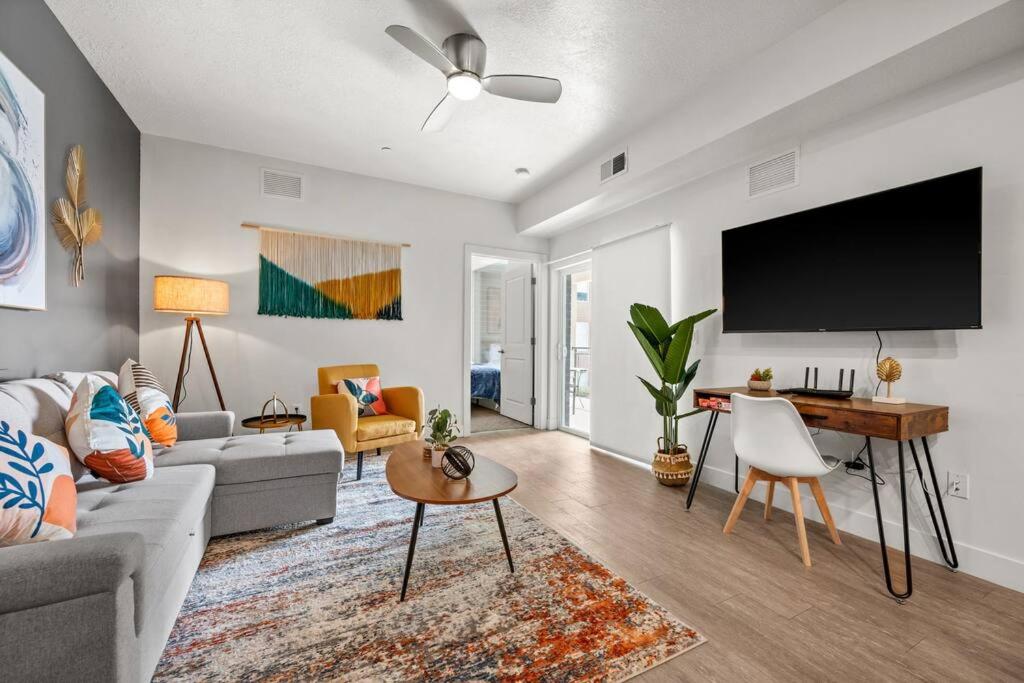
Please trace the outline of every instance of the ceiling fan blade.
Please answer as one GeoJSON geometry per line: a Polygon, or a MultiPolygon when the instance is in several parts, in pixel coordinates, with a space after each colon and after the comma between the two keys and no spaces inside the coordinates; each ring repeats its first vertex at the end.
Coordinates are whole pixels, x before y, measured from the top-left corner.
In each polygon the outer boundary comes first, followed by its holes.
{"type": "Polygon", "coordinates": [[[421,127],[421,132],[441,132],[452,117],[458,105],[458,100],[450,95],[446,93],[425,120],[421,127]]]}
{"type": "Polygon", "coordinates": [[[482,79],[482,85],[485,90],[492,94],[504,97],[535,102],[554,103],[559,100],[562,90],[561,83],[557,79],[528,75],[493,75],[482,79]]]}
{"type": "Polygon", "coordinates": [[[407,27],[399,25],[391,25],[384,29],[386,33],[410,51],[448,76],[459,70],[438,47],[421,35],[407,27]]]}

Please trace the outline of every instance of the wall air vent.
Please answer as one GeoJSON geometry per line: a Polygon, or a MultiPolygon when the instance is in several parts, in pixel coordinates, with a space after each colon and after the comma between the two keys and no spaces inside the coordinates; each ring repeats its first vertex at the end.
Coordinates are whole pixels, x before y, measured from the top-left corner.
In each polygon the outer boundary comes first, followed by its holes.
{"type": "Polygon", "coordinates": [[[799,184],[799,149],[795,148],[766,160],[748,166],[748,197],[754,197],[794,187],[799,184]]]}
{"type": "Polygon", "coordinates": [[[623,150],[602,163],[600,169],[600,182],[603,183],[615,177],[624,173],[628,170],[627,157],[627,150],[623,150]]]}
{"type": "Polygon", "coordinates": [[[265,197],[283,198],[294,200],[301,200],[303,196],[303,187],[304,179],[302,175],[273,169],[263,168],[261,172],[261,195],[265,197]]]}

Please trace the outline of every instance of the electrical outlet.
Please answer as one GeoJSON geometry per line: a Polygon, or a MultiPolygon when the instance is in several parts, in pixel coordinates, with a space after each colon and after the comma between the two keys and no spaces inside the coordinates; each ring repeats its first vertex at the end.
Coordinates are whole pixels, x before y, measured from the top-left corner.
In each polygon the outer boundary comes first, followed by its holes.
{"type": "Polygon", "coordinates": [[[964,499],[969,499],[969,475],[962,473],[947,472],[947,495],[964,499]]]}

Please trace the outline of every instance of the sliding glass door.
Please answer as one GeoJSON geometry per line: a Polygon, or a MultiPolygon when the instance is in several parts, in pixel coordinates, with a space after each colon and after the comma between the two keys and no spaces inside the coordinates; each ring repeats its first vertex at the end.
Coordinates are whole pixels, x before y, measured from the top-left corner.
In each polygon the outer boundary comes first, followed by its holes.
{"type": "Polygon", "coordinates": [[[586,261],[559,271],[559,293],[560,323],[558,353],[560,376],[560,428],[584,436],[590,436],[590,388],[592,380],[591,355],[591,284],[592,280],[590,262],[586,261]]]}

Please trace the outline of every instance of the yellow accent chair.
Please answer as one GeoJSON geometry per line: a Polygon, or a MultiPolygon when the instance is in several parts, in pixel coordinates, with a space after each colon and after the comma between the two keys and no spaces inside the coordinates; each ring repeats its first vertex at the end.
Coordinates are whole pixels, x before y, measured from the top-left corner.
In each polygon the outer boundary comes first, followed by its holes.
{"type": "Polygon", "coordinates": [[[418,439],[424,418],[424,400],[421,388],[408,386],[382,388],[382,394],[389,414],[358,418],[358,404],[356,398],[347,391],[339,393],[336,385],[344,379],[380,376],[378,366],[373,364],[331,366],[318,368],[318,395],[311,397],[312,429],[331,429],[335,431],[341,442],[346,453],[357,453],[357,480],[362,478],[363,452],[375,448],[379,456],[382,448],[418,439]]]}

